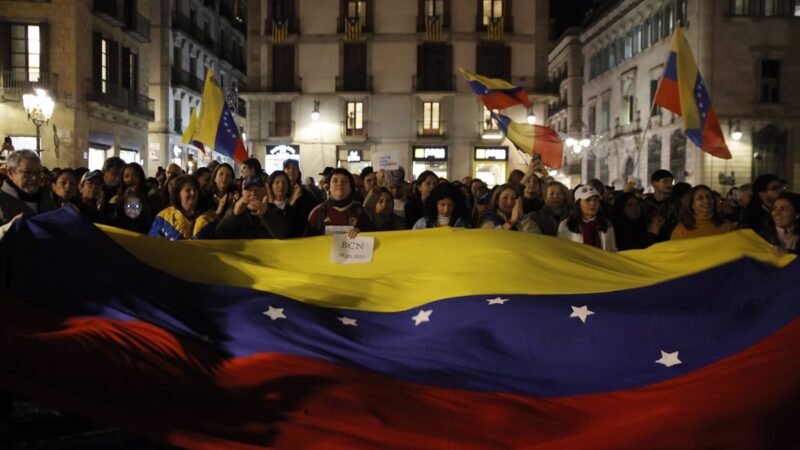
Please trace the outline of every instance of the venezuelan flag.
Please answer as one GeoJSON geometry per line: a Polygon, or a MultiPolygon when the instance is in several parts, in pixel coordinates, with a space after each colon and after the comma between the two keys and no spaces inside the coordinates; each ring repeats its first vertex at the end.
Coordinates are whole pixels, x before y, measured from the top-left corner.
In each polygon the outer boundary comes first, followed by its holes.
{"type": "Polygon", "coordinates": [[[488,110],[501,110],[519,104],[521,104],[528,108],[532,106],[526,92],[522,87],[516,86],[502,79],[490,78],[466,71],[462,68],[458,68],[467,80],[469,85],[472,89],[481,99],[488,110]]]}
{"type": "Polygon", "coordinates": [[[485,230],[438,229],[376,234],[378,246],[371,265],[330,265],[330,237],[286,241],[163,241],[111,228],[97,229],[68,208],[16,222],[0,244],[3,265],[0,304],[0,387],[69,411],[123,427],[174,445],[195,448],[351,448],[708,449],[797,448],[800,388],[800,265],[790,257],[775,258],[767,244],[750,231],[657,245],[647,250],[610,254],[552,237],[485,230]],[[424,256],[448,256],[434,266],[424,256]]]}
{"type": "Polygon", "coordinates": [[[492,112],[492,116],[500,129],[509,140],[520,149],[530,154],[537,154],[541,155],[542,162],[547,166],[554,169],[561,168],[563,160],[563,143],[555,130],[543,126],[515,123],[507,116],[492,112]]]}
{"type": "Polygon", "coordinates": [[[654,102],[682,117],[686,135],[697,147],[714,156],[724,159],[731,159],[731,154],[727,146],[717,117],[709,95],[692,53],[691,49],[683,34],[681,27],[676,25],[673,36],[671,50],[655,96],[654,102]]]}
{"type": "Polygon", "coordinates": [[[200,107],[200,112],[197,127],[193,134],[194,140],[212,148],[217,152],[231,158],[240,163],[248,159],[248,153],[231,112],[221,89],[217,83],[211,69],[209,69],[206,76],[200,107]]]}
{"type": "Polygon", "coordinates": [[[182,136],[182,142],[185,144],[190,144],[195,146],[201,150],[205,155],[205,146],[200,142],[194,139],[194,134],[197,130],[198,126],[198,120],[196,111],[193,107],[190,111],[190,119],[188,124],[182,136]]]}

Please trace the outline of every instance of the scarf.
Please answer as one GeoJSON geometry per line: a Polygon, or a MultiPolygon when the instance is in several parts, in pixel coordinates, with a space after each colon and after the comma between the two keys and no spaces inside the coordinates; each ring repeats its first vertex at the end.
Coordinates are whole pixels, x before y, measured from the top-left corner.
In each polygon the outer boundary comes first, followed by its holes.
{"type": "Polygon", "coordinates": [[[19,200],[28,203],[33,203],[37,204],[41,201],[42,191],[40,188],[35,194],[26,193],[16,186],[10,178],[6,178],[5,182],[12,188],[13,188],[19,200]]]}
{"type": "Polygon", "coordinates": [[[783,248],[789,250],[794,250],[796,247],[798,239],[798,235],[793,227],[787,229],[776,227],[778,241],[783,248]]]}
{"type": "Polygon", "coordinates": [[[450,218],[449,216],[445,216],[437,215],[437,225],[440,226],[449,226],[450,222],[450,218]]]}
{"type": "Polygon", "coordinates": [[[596,218],[589,221],[584,220],[581,226],[581,231],[583,239],[583,244],[594,246],[598,248],[602,249],[602,241],[600,236],[598,224],[596,218]]]}

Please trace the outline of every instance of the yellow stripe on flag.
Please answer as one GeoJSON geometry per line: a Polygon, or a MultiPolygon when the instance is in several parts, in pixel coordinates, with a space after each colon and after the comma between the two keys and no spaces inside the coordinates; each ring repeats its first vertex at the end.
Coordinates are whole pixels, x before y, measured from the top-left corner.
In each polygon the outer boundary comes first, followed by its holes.
{"type": "Polygon", "coordinates": [[[198,120],[197,129],[194,133],[194,140],[213,148],[216,143],[216,136],[219,125],[224,103],[224,96],[222,91],[216,82],[213,72],[210,68],[206,75],[200,107],[200,112],[198,120]]]}

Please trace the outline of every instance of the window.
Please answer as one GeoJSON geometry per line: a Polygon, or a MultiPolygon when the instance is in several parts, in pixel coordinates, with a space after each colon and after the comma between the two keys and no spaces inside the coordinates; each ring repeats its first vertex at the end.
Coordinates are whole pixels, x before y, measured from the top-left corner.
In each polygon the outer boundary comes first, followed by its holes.
{"type": "Polygon", "coordinates": [[[651,113],[651,116],[656,116],[661,114],[661,107],[653,103],[658,87],[659,79],[650,79],[650,104],[653,105],[651,113]]]}
{"type": "MultiPolygon", "coordinates": [[[[436,42],[428,42],[417,45],[417,72],[415,80],[415,89],[418,91],[449,91],[453,90],[453,50],[451,44],[436,42]]],[[[478,64],[481,64],[481,56],[483,53],[479,44],[477,51],[478,64]]],[[[500,77],[495,73],[490,72],[484,76],[495,77],[500,77]]],[[[502,58],[503,54],[499,56],[502,58]]]]}
{"type": "Polygon", "coordinates": [[[483,0],[483,20],[482,22],[484,26],[488,25],[491,19],[499,18],[503,17],[503,0],[483,0]]]}
{"type": "Polygon", "coordinates": [[[347,0],[347,13],[348,17],[358,17],[362,25],[364,25],[366,21],[366,0],[347,0]]]}
{"type": "Polygon", "coordinates": [[[20,78],[30,82],[39,82],[42,70],[42,44],[39,25],[31,25],[13,24],[10,26],[11,48],[11,69],[14,73],[15,80],[20,78]]]}
{"type": "Polygon", "coordinates": [[[788,130],[779,128],[773,124],[769,124],[762,129],[753,133],[753,154],[752,177],[754,179],[763,174],[771,173],[776,174],[780,177],[785,177],[787,174],[787,158],[788,130]]]}
{"type": "Polygon", "coordinates": [[[652,136],[647,144],[647,150],[648,154],[647,165],[648,174],[651,174],[657,170],[661,168],[661,164],[662,142],[660,136],[652,136]]]}
{"type": "Polygon", "coordinates": [[[642,27],[641,38],[641,49],[644,50],[649,47],[650,43],[650,21],[649,19],[644,22],[642,27]]]}
{"type": "MultiPolygon", "coordinates": [[[[488,42],[480,42],[476,49],[476,71],[482,75],[492,78],[498,78],[510,81],[511,71],[511,47],[507,46],[502,43],[488,42]]],[[[452,73],[451,64],[447,66],[445,75],[450,76],[452,73]]]]}
{"type": "Polygon", "coordinates": [[[440,102],[423,102],[423,124],[422,128],[423,134],[439,134],[440,124],[440,102]]]}
{"type": "Polygon", "coordinates": [[[182,105],[181,100],[174,100],[173,110],[174,116],[174,129],[175,133],[179,133],[179,134],[183,133],[182,114],[182,105]]]}
{"type": "Polygon", "coordinates": [[[616,58],[615,43],[612,42],[608,48],[607,49],[607,57],[608,63],[607,68],[612,68],[616,66],[616,58]]]}
{"type": "Polygon", "coordinates": [[[634,119],[635,101],[635,94],[634,77],[628,77],[623,80],[621,89],[622,93],[622,107],[620,113],[620,125],[627,125],[633,123],[634,119]]]}
{"type": "Polygon", "coordinates": [[[601,102],[600,128],[600,132],[605,132],[609,130],[610,126],[610,103],[608,99],[606,99],[601,102]]]}
{"type": "Polygon", "coordinates": [[[589,107],[588,112],[588,132],[591,134],[595,134],[596,130],[596,106],[592,105],[594,106],[589,107]]]}
{"type": "Polygon", "coordinates": [[[666,37],[671,35],[673,31],[674,27],[674,23],[673,6],[671,5],[667,5],[664,10],[663,27],[663,32],[662,36],[666,37]]]}
{"type": "Polygon", "coordinates": [[[367,46],[365,42],[349,42],[344,44],[343,53],[343,85],[341,86],[344,91],[368,91],[367,60],[367,46]]]}
{"type": "Polygon", "coordinates": [[[732,0],[731,9],[731,15],[752,15],[751,2],[752,0],[732,0]]]}
{"type": "Polygon", "coordinates": [[[103,93],[108,93],[109,65],[109,49],[110,51],[109,41],[106,39],[102,39],[101,42],[100,74],[102,76],[100,77],[101,91],[103,93]]]}
{"type": "Polygon", "coordinates": [[[596,156],[592,151],[586,158],[587,169],[586,172],[586,178],[587,180],[595,178],[596,164],[596,156]]]}
{"type": "Polygon", "coordinates": [[[275,122],[271,134],[274,136],[292,136],[292,112],[291,110],[292,102],[276,102],[275,105],[274,118],[275,122]]]}
{"type": "Polygon", "coordinates": [[[650,40],[651,44],[655,44],[661,39],[662,17],[661,13],[657,12],[653,17],[651,21],[650,40]]]}
{"type": "Polygon", "coordinates": [[[443,14],[444,10],[444,0],[425,0],[425,16],[439,16],[443,14]]]}
{"type": "Polygon", "coordinates": [[[364,127],[363,112],[364,102],[347,102],[346,107],[346,135],[351,136],[358,136],[363,135],[364,127]]]}
{"type": "Polygon", "coordinates": [[[760,64],[760,101],[763,103],[776,103],[780,101],[780,60],[762,60],[760,64]]]}
{"type": "Polygon", "coordinates": [[[800,0],[794,0],[793,13],[794,16],[796,17],[800,17],[800,0]]]}
{"type": "Polygon", "coordinates": [[[762,12],[764,16],[776,16],[781,15],[781,6],[782,0],[763,0],[763,10],[762,12]]]}
{"type": "Polygon", "coordinates": [[[670,139],[670,171],[673,175],[676,182],[685,181],[686,157],[686,136],[682,130],[676,130],[672,135],[670,139]]]}

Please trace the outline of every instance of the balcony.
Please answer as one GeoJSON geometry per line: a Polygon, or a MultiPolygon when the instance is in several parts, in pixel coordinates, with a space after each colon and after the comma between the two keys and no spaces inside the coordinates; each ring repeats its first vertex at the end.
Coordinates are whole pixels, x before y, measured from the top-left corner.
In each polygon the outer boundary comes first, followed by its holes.
{"type": "Polygon", "coordinates": [[[417,138],[441,138],[445,137],[446,133],[446,122],[442,120],[438,121],[438,128],[430,128],[431,124],[430,123],[426,124],[425,122],[420,120],[421,121],[417,121],[417,138]]]}
{"type": "Polygon", "coordinates": [[[202,93],[202,89],[204,81],[198,77],[178,67],[173,66],[171,75],[172,85],[182,86],[191,90],[197,93],[202,93]]]}
{"type": "Polygon", "coordinates": [[[450,92],[454,90],[456,77],[454,75],[436,78],[432,77],[426,78],[421,78],[415,75],[412,77],[413,90],[416,92],[450,92]]]}
{"type": "Polygon", "coordinates": [[[273,93],[288,92],[302,92],[302,77],[295,76],[293,80],[280,80],[273,77],[268,85],[264,91],[273,93]]]}
{"type": "Polygon", "coordinates": [[[87,96],[87,101],[98,103],[102,105],[116,107],[146,118],[150,121],[154,120],[154,100],[136,92],[132,92],[125,88],[115,83],[108,81],[105,82],[105,92],[103,92],[103,86],[101,80],[93,80],[89,79],[89,84],[93,87],[87,96]]]}
{"type": "Polygon", "coordinates": [[[137,40],[144,43],[150,42],[150,22],[147,18],[140,14],[136,14],[126,20],[125,27],[124,26],[125,32],[129,34],[137,40]]]}
{"type": "Polygon", "coordinates": [[[295,126],[295,121],[287,122],[277,122],[269,121],[269,137],[291,138],[294,134],[295,126]]]}
{"type": "Polygon", "coordinates": [[[234,91],[226,91],[225,94],[226,101],[232,113],[238,115],[242,117],[247,117],[247,112],[246,103],[243,99],[238,97],[238,93],[234,91]]]}
{"type": "Polygon", "coordinates": [[[366,16],[342,17],[337,17],[336,21],[337,25],[337,33],[352,34],[351,39],[358,39],[362,33],[368,33],[372,32],[372,18],[368,15],[366,16]]]}
{"type": "Polygon", "coordinates": [[[0,98],[7,100],[13,99],[20,100],[24,94],[32,92],[36,88],[41,88],[47,90],[50,96],[54,99],[58,99],[58,75],[50,73],[33,74],[29,72],[15,71],[2,71],[0,74],[0,98]],[[34,78],[37,81],[29,81],[34,78]]]}
{"type": "Polygon", "coordinates": [[[435,31],[443,32],[449,30],[450,26],[450,15],[438,15],[434,16],[418,15],[416,24],[417,32],[430,34],[435,31]]]}
{"type": "Polygon", "coordinates": [[[102,19],[105,20],[115,26],[124,26],[124,19],[122,15],[122,10],[117,0],[93,0],[93,13],[102,19]]]}
{"type": "Polygon", "coordinates": [[[373,77],[371,76],[364,77],[363,79],[353,79],[346,77],[335,76],[336,88],[336,92],[372,92],[373,82],[373,77]]]}
{"type": "Polygon", "coordinates": [[[341,121],[341,136],[343,140],[350,142],[364,142],[368,137],[367,128],[368,122],[364,120],[361,128],[358,128],[354,125],[348,121],[341,121]]]}
{"type": "Polygon", "coordinates": [[[182,32],[186,35],[205,47],[213,53],[219,53],[219,48],[218,43],[213,39],[209,33],[202,29],[188,17],[178,13],[174,13],[171,18],[172,27],[182,32]]]}
{"type": "MultiPolygon", "coordinates": [[[[286,18],[284,19],[265,19],[264,32],[266,36],[272,35],[275,40],[277,35],[279,35],[285,31],[285,34],[299,34],[300,30],[299,19],[295,18],[286,18]]],[[[286,39],[284,35],[282,39],[286,39]]]]}

